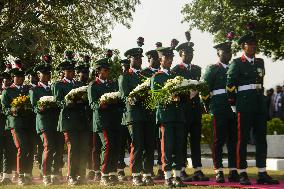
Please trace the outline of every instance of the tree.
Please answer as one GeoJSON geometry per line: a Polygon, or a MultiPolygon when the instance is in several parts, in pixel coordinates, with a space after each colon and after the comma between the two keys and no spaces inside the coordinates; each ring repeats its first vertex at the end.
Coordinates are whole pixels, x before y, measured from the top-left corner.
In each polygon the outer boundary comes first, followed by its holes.
{"type": "Polygon", "coordinates": [[[68,48],[77,51],[87,53],[91,55],[103,54],[103,48],[110,39],[111,35],[110,32],[116,24],[122,24],[129,28],[132,20],[132,14],[135,10],[135,6],[140,4],[140,0],[0,0],[0,66],[3,66],[10,56],[20,58],[28,66],[38,63],[41,56],[46,53],[50,53],[58,60],[63,57],[64,50],[68,48]]]}
{"type": "Polygon", "coordinates": [[[209,0],[194,0],[190,3],[185,5],[182,10],[184,17],[184,21],[189,23],[191,29],[195,27],[200,30],[208,32],[215,35],[215,42],[222,42],[228,32],[233,31],[236,37],[238,37],[244,34],[246,25],[250,22],[255,24],[255,33],[259,41],[259,50],[267,56],[271,57],[275,60],[280,60],[284,59],[284,0],[209,0]]]}

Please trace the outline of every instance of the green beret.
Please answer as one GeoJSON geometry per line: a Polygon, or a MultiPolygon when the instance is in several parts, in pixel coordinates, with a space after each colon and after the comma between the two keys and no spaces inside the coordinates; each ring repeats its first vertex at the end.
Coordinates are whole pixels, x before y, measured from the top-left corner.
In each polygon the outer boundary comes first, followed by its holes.
{"type": "Polygon", "coordinates": [[[55,69],[63,71],[64,70],[75,70],[75,67],[76,61],[72,60],[65,60],[67,59],[63,60],[63,62],[59,64],[57,68],[55,69]]]}
{"type": "Polygon", "coordinates": [[[45,73],[51,72],[52,68],[51,64],[47,63],[43,63],[38,65],[36,67],[35,65],[34,72],[38,72],[45,73]]]}
{"type": "Polygon", "coordinates": [[[159,55],[164,56],[174,56],[173,49],[172,47],[160,47],[156,49],[159,55]]]}
{"type": "Polygon", "coordinates": [[[25,75],[25,71],[20,68],[12,68],[9,72],[13,78],[15,76],[24,77],[25,75]]]}
{"type": "Polygon", "coordinates": [[[97,60],[95,63],[95,69],[97,69],[104,68],[109,69],[110,65],[109,62],[109,58],[102,58],[104,59],[97,60]]]}
{"type": "Polygon", "coordinates": [[[194,45],[194,43],[192,42],[186,42],[184,43],[183,43],[177,46],[176,49],[178,52],[181,51],[194,51],[193,47],[194,45]]]}
{"type": "Polygon", "coordinates": [[[255,36],[251,31],[250,33],[248,33],[244,35],[239,38],[238,43],[240,45],[247,42],[257,42],[257,40],[255,36]]]}
{"type": "Polygon", "coordinates": [[[10,76],[9,72],[5,72],[5,71],[1,73],[0,72],[0,77],[3,79],[11,79],[11,74],[10,76]]]}
{"type": "Polygon", "coordinates": [[[124,56],[128,58],[132,57],[139,56],[143,57],[143,49],[141,48],[134,48],[127,50],[124,54],[124,56]]]}
{"type": "Polygon", "coordinates": [[[218,44],[213,47],[214,48],[218,50],[218,49],[225,50],[230,50],[231,48],[231,46],[232,42],[226,41],[227,42],[223,42],[218,44]]]}
{"type": "Polygon", "coordinates": [[[154,58],[158,57],[158,53],[157,50],[151,50],[145,53],[145,55],[149,58],[154,58]]]}
{"type": "Polygon", "coordinates": [[[130,66],[130,61],[127,59],[122,59],[124,60],[120,60],[120,64],[124,66],[130,66]]]}

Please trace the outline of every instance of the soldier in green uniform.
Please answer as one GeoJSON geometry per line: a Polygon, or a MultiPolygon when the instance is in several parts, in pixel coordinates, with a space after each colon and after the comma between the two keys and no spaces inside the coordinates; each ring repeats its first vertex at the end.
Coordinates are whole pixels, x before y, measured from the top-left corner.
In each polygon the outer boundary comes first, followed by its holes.
{"type": "Polygon", "coordinates": [[[22,64],[20,60],[15,60],[15,66],[10,72],[13,78],[13,84],[8,88],[3,91],[1,101],[3,109],[6,115],[9,122],[9,127],[11,128],[11,132],[13,136],[14,142],[17,149],[17,171],[19,174],[18,185],[23,185],[31,183],[31,176],[33,165],[33,133],[31,125],[33,117],[32,110],[25,110],[14,107],[11,106],[12,100],[20,96],[28,96],[29,88],[28,86],[23,85],[25,72],[22,69],[22,64]]]}
{"type": "Polygon", "coordinates": [[[104,93],[114,92],[118,91],[118,83],[108,80],[110,67],[108,58],[97,60],[96,65],[97,79],[90,84],[88,90],[88,97],[90,106],[93,111],[94,116],[93,125],[93,131],[98,134],[102,143],[101,164],[101,185],[112,185],[118,183],[117,172],[117,166],[119,154],[120,139],[121,123],[120,103],[119,102],[112,104],[100,104],[100,98],[104,93]]]}
{"type": "MultiPolygon", "coordinates": [[[[1,173],[3,170],[3,174],[0,183],[0,185],[5,185],[12,184],[12,169],[13,169],[16,162],[14,157],[16,157],[13,140],[10,129],[6,127],[7,123],[7,119],[6,115],[2,112],[2,108],[1,110],[0,119],[0,147],[2,160],[1,163],[3,163],[3,168],[2,166],[1,173]]],[[[0,76],[2,80],[2,88],[1,92],[5,89],[10,86],[11,82],[11,77],[9,73],[7,72],[2,72],[0,76]]]]}
{"type": "Polygon", "coordinates": [[[141,74],[141,68],[143,52],[143,48],[134,48],[125,52],[125,56],[130,60],[130,68],[128,72],[120,76],[119,81],[119,89],[126,106],[125,118],[128,125],[129,130],[132,140],[130,158],[130,168],[132,173],[133,179],[132,181],[134,186],[149,185],[154,185],[153,181],[151,177],[151,173],[153,169],[154,159],[154,147],[153,145],[155,141],[155,127],[151,123],[149,112],[145,108],[139,100],[133,105],[130,104],[127,99],[129,94],[133,89],[144,81],[147,78],[141,74]],[[142,180],[141,173],[143,170],[143,182],[142,180]]]}
{"type": "Polygon", "coordinates": [[[39,107],[37,103],[42,96],[52,96],[51,86],[48,83],[51,77],[51,72],[52,66],[48,63],[42,63],[34,68],[34,70],[39,76],[39,80],[38,85],[30,90],[30,97],[33,108],[36,115],[36,128],[37,134],[39,134],[41,138],[44,150],[43,149],[42,157],[41,170],[43,177],[43,182],[45,186],[52,184],[51,175],[59,173],[53,165],[58,165],[60,160],[55,156],[56,152],[56,145],[60,145],[58,144],[63,142],[58,140],[57,133],[57,129],[58,117],[59,107],[45,107],[47,108],[39,107]]]}
{"type": "MultiPolygon", "coordinates": [[[[172,103],[165,105],[159,105],[156,109],[156,122],[160,125],[161,135],[161,147],[162,155],[163,169],[165,176],[165,186],[170,187],[182,187],[186,186],[182,181],[180,177],[183,160],[182,155],[184,154],[182,153],[184,142],[184,134],[185,130],[184,127],[185,119],[182,107],[181,102],[178,97],[174,97],[172,103]],[[174,177],[175,178],[171,179],[171,173],[172,169],[174,173],[174,177]]],[[[151,90],[157,90],[162,88],[167,80],[175,77],[170,71],[174,55],[172,47],[161,47],[157,49],[160,59],[161,67],[160,71],[154,75],[151,79],[151,90]]]]}
{"type": "MultiPolygon", "coordinates": [[[[210,179],[204,175],[201,169],[202,168],[201,159],[201,149],[200,145],[201,137],[201,107],[200,100],[199,96],[197,92],[192,92],[189,97],[184,97],[184,112],[186,120],[185,127],[185,143],[183,151],[184,154],[183,165],[181,176],[182,180],[187,181],[191,181],[186,172],[185,173],[185,168],[187,164],[187,146],[188,141],[187,139],[189,133],[190,135],[190,144],[192,165],[194,169],[194,174],[192,178],[193,181],[207,181],[210,179]]],[[[201,76],[201,67],[198,66],[191,63],[193,56],[193,48],[194,44],[190,41],[190,37],[187,31],[186,34],[188,42],[180,44],[176,49],[178,51],[181,58],[181,63],[175,66],[172,70],[175,74],[183,77],[187,79],[199,80],[201,76]]]]}
{"type": "MultiPolygon", "coordinates": [[[[148,60],[149,66],[142,70],[142,75],[146,76],[148,78],[152,77],[155,73],[157,73],[160,67],[160,63],[158,54],[156,50],[151,50],[145,53],[145,56],[146,54],[148,60]]],[[[160,180],[164,178],[164,175],[162,170],[161,153],[161,149],[159,133],[159,127],[157,124],[155,133],[156,143],[156,147],[158,156],[157,157],[157,162],[158,168],[157,175],[152,179],[156,180],[160,180]]],[[[151,120],[154,125],[155,123],[155,116],[154,112],[151,112],[151,120]]]]}
{"type": "Polygon", "coordinates": [[[60,69],[64,71],[64,76],[63,80],[57,83],[54,87],[54,96],[56,101],[61,107],[59,118],[58,130],[64,134],[65,139],[68,149],[68,185],[76,185],[85,182],[86,167],[87,161],[88,148],[86,148],[88,145],[88,131],[89,129],[86,122],[87,120],[84,109],[85,103],[83,100],[78,102],[66,102],[64,98],[71,90],[80,87],[79,83],[73,79],[75,75],[75,65],[76,61],[69,59],[65,59],[60,65],[60,69]]]}
{"type": "Polygon", "coordinates": [[[216,178],[216,183],[224,183],[225,181],[223,171],[222,156],[223,150],[222,150],[225,143],[227,144],[229,176],[228,177],[229,182],[239,182],[239,177],[236,166],[236,150],[237,132],[237,128],[236,115],[232,110],[228,102],[228,97],[226,91],[226,87],[228,64],[232,57],[231,46],[231,41],[227,41],[214,46],[215,50],[216,48],[219,59],[218,63],[209,66],[206,70],[204,75],[204,79],[207,83],[211,92],[211,93],[206,96],[202,96],[202,99],[205,103],[207,112],[210,110],[214,117],[213,130],[214,130],[213,159],[215,171],[217,173],[216,178]]]}
{"type": "MultiPolygon", "coordinates": [[[[117,171],[118,173],[118,177],[119,181],[126,181],[126,179],[124,169],[126,166],[124,159],[125,159],[125,153],[126,149],[130,154],[130,149],[129,149],[131,142],[131,138],[127,125],[125,117],[125,113],[124,113],[126,110],[125,104],[122,108],[122,112],[123,112],[121,116],[122,116],[121,130],[120,132],[121,134],[121,138],[120,145],[121,145],[119,154],[117,171]]],[[[130,67],[130,62],[128,59],[124,59],[120,61],[120,63],[122,67],[123,74],[126,74],[128,71],[130,67]]]]}
{"type": "Polygon", "coordinates": [[[255,135],[256,145],[256,152],[255,156],[256,160],[256,166],[258,169],[258,173],[257,184],[278,184],[279,182],[268,175],[266,171],[267,146],[266,135],[267,134],[266,127],[266,111],[263,84],[263,80],[265,73],[264,61],[260,58],[255,57],[257,46],[257,39],[253,33],[249,33],[239,38],[238,43],[243,48],[243,55],[240,57],[233,60],[229,67],[227,79],[227,89],[229,97],[229,103],[236,108],[238,125],[237,126],[238,130],[237,153],[237,168],[239,169],[240,177],[240,184],[247,185],[251,184],[246,171],[247,165],[246,157],[247,155],[247,146],[250,130],[252,127],[255,135]]]}

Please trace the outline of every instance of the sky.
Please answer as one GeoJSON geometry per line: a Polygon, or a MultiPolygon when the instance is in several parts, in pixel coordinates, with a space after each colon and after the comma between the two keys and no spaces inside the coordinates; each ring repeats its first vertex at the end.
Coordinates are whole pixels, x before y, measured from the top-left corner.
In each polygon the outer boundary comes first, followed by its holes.
{"type": "MultiPolygon", "coordinates": [[[[183,16],[181,13],[182,8],[185,4],[191,2],[188,0],[141,0],[141,4],[137,6],[136,11],[133,15],[133,21],[129,30],[124,26],[120,25],[116,25],[112,32],[112,38],[107,48],[115,49],[119,49],[121,53],[121,57],[123,57],[123,53],[127,50],[131,48],[137,47],[136,41],[139,36],[143,36],[145,40],[143,48],[145,52],[156,48],[155,43],[159,41],[163,43],[163,46],[170,46],[170,42],[174,37],[181,43],[186,42],[185,33],[189,27],[188,23],[181,23],[183,16]]],[[[203,33],[195,28],[191,33],[191,41],[194,42],[194,57],[192,63],[201,66],[203,71],[209,64],[213,64],[218,61],[215,48],[214,50],[213,36],[208,33],[203,33]]],[[[264,84],[265,88],[269,88],[274,87],[279,84],[284,86],[284,61],[278,61],[274,62],[270,59],[261,55],[256,56],[263,58],[265,62],[266,74],[264,84]]],[[[173,66],[179,62],[179,58],[177,52],[175,55],[173,66]]],[[[142,68],[147,66],[147,60],[144,56],[142,68]]]]}

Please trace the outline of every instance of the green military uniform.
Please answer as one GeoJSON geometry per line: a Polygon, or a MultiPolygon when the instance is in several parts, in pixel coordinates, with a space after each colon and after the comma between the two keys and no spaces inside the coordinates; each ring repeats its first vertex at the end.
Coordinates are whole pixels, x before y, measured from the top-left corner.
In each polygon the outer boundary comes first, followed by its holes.
{"type": "MultiPolygon", "coordinates": [[[[72,184],[77,184],[77,176],[85,177],[86,166],[87,160],[88,148],[86,148],[88,145],[88,131],[89,129],[86,122],[87,120],[84,109],[86,103],[65,103],[64,97],[73,89],[80,87],[79,83],[73,80],[68,80],[67,78],[63,78],[63,80],[57,83],[54,87],[54,95],[55,99],[61,107],[59,118],[58,130],[64,134],[65,140],[67,144],[68,150],[68,175],[71,182],[72,179],[72,184]]],[[[62,70],[74,70],[74,61],[66,60],[60,65],[62,70]]]]}
{"type": "Polygon", "coordinates": [[[232,92],[238,90],[235,100],[238,119],[238,132],[237,155],[237,165],[239,169],[246,169],[247,167],[246,157],[247,153],[246,149],[249,137],[250,130],[251,126],[254,130],[256,140],[256,165],[258,168],[262,168],[266,167],[266,156],[267,152],[266,133],[266,114],[265,101],[263,91],[263,79],[265,72],[264,63],[263,59],[257,58],[254,59],[254,63],[249,62],[244,55],[242,57],[234,59],[230,65],[228,72],[227,87],[227,91],[232,92]]]}
{"type": "MultiPolygon", "coordinates": [[[[101,164],[101,170],[102,176],[112,176],[116,175],[119,152],[120,140],[120,133],[119,135],[121,124],[121,118],[119,108],[119,104],[106,105],[105,107],[100,105],[99,100],[102,95],[106,93],[113,92],[117,91],[118,89],[117,83],[114,83],[110,81],[103,81],[96,77],[96,80],[89,85],[88,92],[89,103],[93,111],[93,118],[94,116],[93,125],[93,132],[98,133],[99,136],[102,143],[101,164]]],[[[108,62],[104,63],[106,59],[102,59],[96,62],[97,69],[99,67],[109,68],[108,62]]]]}
{"type": "MultiPolygon", "coordinates": [[[[44,149],[42,155],[41,171],[44,177],[54,175],[59,175],[60,163],[62,161],[58,155],[58,149],[57,145],[61,146],[62,141],[58,136],[57,128],[59,112],[59,107],[55,107],[42,110],[37,106],[39,99],[44,96],[52,96],[51,86],[43,84],[44,83],[39,82],[37,86],[30,90],[30,97],[32,105],[36,114],[36,132],[40,135],[44,149]]],[[[51,72],[51,65],[47,64],[41,64],[35,68],[35,71],[44,72],[51,72]]]]}
{"type": "MultiPolygon", "coordinates": [[[[164,105],[159,105],[156,109],[156,122],[160,125],[161,135],[161,145],[163,169],[164,172],[168,172],[172,170],[179,171],[181,170],[183,161],[183,153],[182,153],[184,142],[184,131],[185,133],[184,127],[185,119],[184,115],[181,101],[177,101],[170,104],[164,105]]],[[[158,90],[163,87],[165,83],[168,79],[171,79],[175,77],[171,72],[167,70],[162,69],[151,78],[151,90],[158,90]]],[[[162,47],[158,49],[161,53],[166,54],[173,56],[173,52],[172,52],[171,48],[162,47]]],[[[178,175],[175,176],[179,177],[178,175]]]]}
{"type": "Polygon", "coordinates": [[[207,83],[211,92],[211,96],[208,96],[202,97],[204,101],[209,102],[210,106],[210,111],[214,117],[213,128],[214,132],[213,157],[214,168],[217,170],[223,168],[222,160],[223,154],[223,145],[227,142],[228,156],[228,167],[232,169],[232,168],[236,168],[236,151],[237,131],[236,116],[228,103],[228,97],[226,92],[227,68],[223,66],[223,64],[219,62],[219,63],[209,66],[205,72],[204,79],[207,83]]]}
{"type": "MultiPolygon", "coordinates": [[[[186,167],[187,159],[187,139],[189,133],[190,135],[190,142],[191,156],[192,164],[193,168],[198,168],[202,167],[201,160],[201,150],[200,146],[201,134],[201,107],[199,95],[197,93],[192,99],[184,98],[185,103],[184,104],[184,115],[186,119],[185,128],[185,143],[183,151],[183,167],[186,167]]],[[[201,76],[201,67],[191,64],[187,64],[182,62],[174,67],[172,70],[176,75],[181,76],[187,79],[199,80],[201,76]]],[[[191,49],[189,50],[193,51],[192,46],[188,46],[189,43],[183,43],[177,47],[176,51],[191,49]]]]}
{"type": "MultiPolygon", "coordinates": [[[[31,126],[33,115],[32,111],[19,112],[15,115],[11,110],[11,103],[13,99],[20,96],[20,95],[24,95],[28,96],[29,87],[25,86],[17,86],[13,83],[11,86],[3,91],[1,101],[4,111],[7,116],[10,128],[12,133],[15,145],[18,151],[17,154],[17,171],[19,174],[19,184],[24,184],[30,181],[30,176],[32,172],[33,162],[33,132],[31,126]]],[[[20,68],[15,68],[10,71],[15,76],[19,76],[24,77],[24,73],[20,68]]]]}
{"type": "MultiPolygon", "coordinates": [[[[7,117],[4,113],[1,106],[0,121],[0,147],[1,163],[2,167],[1,168],[1,173],[3,173],[2,178],[0,185],[4,185],[7,184],[7,178],[9,183],[10,183],[11,179],[11,175],[12,171],[15,166],[16,162],[15,159],[17,158],[13,158],[11,157],[16,157],[15,148],[15,144],[14,146],[13,140],[10,129],[6,127],[7,123],[7,117]]],[[[10,74],[6,72],[2,72],[4,73],[1,73],[1,77],[8,79],[11,79],[10,74]]]]}
{"type": "MultiPolygon", "coordinates": [[[[125,161],[124,163],[125,153],[126,150],[130,152],[129,148],[131,143],[131,139],[130,134],[128,130],[127,125],[125,118],[126,113],[125,115],[126,108],[125,103],[122,108],[121,106],[122,115],[121,113],[122,118],[121,129],[120,134],[121,132],[121,140],[120,144],[121,144],[119,155],[118,163],[118,167],[117,167],[119,179],[123,179],[124,175],[125,177],[124,169],[126,166],[125,161]]],[[[120,61],[120,62],[124,70],[124,73],[127,73],[129,69],[130,65],[130,61],[128,59],[124,59],[120,61]]]]}
{"type": "MultiPolygon", "coordinates": [[[[127,100],[129,94],[135,87],[143,82],[147,78],[142,75],[140,70],[135,70],[131,67],[128,72],[120,76],[119,81],[119,90],[126,105],[125,120],[128,125],[130,134],[132,139],[130,158],[130,167],[132,174],[135,179],[140,176],[141,171],[144,170],[144,177],[150,177],[153,168],[154,160],[154,148],[153,144],[155,139],[155,128],[153,124],[151,124],[150,115],[148,111],[143,107],[141,102],[136,102],[135,105],[131,105],[127,100]],[[143,151],[145,151],[144,158],[143,155],[143,151]]],[[[126,51],[125,57],[136,56],[143,56],[142,54],[143,50],[140,48],[136,48],[126,51]]]]}

